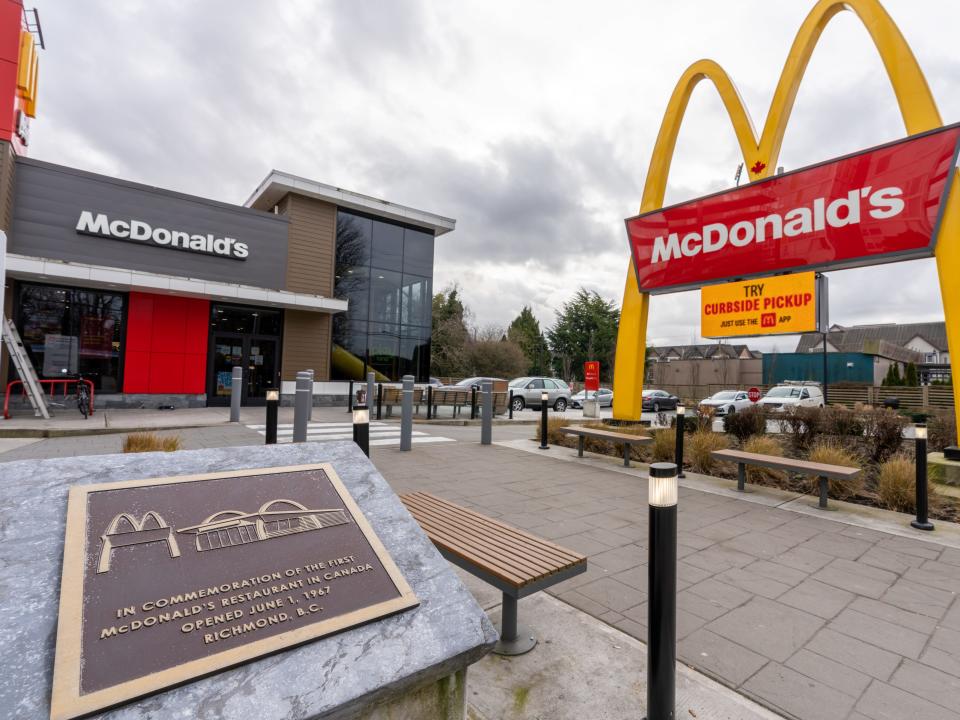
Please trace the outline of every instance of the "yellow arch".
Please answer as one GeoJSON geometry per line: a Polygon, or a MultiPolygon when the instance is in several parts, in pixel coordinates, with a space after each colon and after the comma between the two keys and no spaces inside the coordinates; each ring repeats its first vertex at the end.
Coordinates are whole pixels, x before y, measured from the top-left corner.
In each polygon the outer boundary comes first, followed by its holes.
{"type": "MultiPolygon", "coordinates": [[[[913,134],[941,127],[942,120],[924,76],[906,40],[878,0],[820,0],[804,20],[791,47],[772,100],[762,134],[758,138],[746,109],[732,81],[720,65],[711,60],[700,60],[691,65],[680,78],[669,101],[653,151],[641,201],[640,213],[662,208],[671,164],[681,123],[693,90],[701,80],[710,80],[717,89],[732,124],[751,180],[758,180],[769,175],[776,166],[786,128],[805,70],[824,28],[835,15],[844,10],[854,11],[864,25],[877,49],[894,90],[907,133],[913,134]]],[[[631,257],[626,278],[618,337],[615,371],[614,418],[636,420],[640,418],[649,294],[639,292],[631,257]]],[[[948,269],[960,270],[960,187],[954,182],[943,217],[936,252],[951,358],[960,354],[960,283],[947,283],[948,269]]],[[[960,393],[955,393],[956,411],[960,418],[960,393]]]]}

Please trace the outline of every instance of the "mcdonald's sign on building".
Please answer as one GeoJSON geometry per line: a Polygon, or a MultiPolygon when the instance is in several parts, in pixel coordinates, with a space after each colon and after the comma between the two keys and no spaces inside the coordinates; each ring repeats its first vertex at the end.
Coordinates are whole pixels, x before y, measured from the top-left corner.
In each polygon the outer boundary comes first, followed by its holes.
{"type": "MultiPolygon", "coordinates": [[[[638,215],[626,221],[631,252],[618,330],[613,418],[639,421],[641,414],[647,322],[652,294],[700,288],[715,283],[829,268],[833,270],[926,257],[936,258],[951,358],[960,358],[960,217],[960,186],[955,182],[960,125],[945,126],[929,87],[905,38],[879,0],[818,0],[802,23],[789,50],[759,136],[732,80],[717,62],[705,59],[694,62],[680,77],[669,100],[653,150],[638,215]],[[893,89],[906,131],[906,139],[845,157],[778,176],[773,175],[802,78],[825,27],[841,12],[851,12],[860,20],[876,48],[893,89]],[[663,201],[680,128],[693,91],[702,80],[713,83],[732,125],[751,184],[665,209],[663,201]]],[[[955,409],[960,416],[960,393],[955,393],[955,409]]]]}

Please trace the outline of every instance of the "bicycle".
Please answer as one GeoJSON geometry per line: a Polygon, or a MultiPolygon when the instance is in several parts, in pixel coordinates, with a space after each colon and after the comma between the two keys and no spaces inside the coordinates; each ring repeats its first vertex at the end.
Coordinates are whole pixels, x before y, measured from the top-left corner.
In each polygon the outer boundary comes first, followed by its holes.
{"type": "MultiPolygon", "coordinates": [[[[86,380],[80,372],[74,373],[68,373],[64,369],[63,375],[65,379],[71,379],[76,381],[76,396],[78,409],[85,419],[88,419],[90,408],[90,391],[86,380]]],[[[49,403],[53,405],[62,407],[61,403],[49,403]]],[[[66,395],[66,388],[64,392],[66,395]]]]}

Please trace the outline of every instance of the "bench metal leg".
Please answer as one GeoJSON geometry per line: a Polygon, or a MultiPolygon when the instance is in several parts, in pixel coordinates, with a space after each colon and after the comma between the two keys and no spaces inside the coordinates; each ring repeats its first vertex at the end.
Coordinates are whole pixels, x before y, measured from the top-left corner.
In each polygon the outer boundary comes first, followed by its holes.
{"type": "Polygon", "coordinates": [[[738,467],[738,473],[737,488],[739,492],[745,492],[746,472],[745,464],[739,462],[738,467]]]}
{"type": "Polygon", "coordinates": [[[531,651],[538,641],[527,628],[518,624],[518,600],[514,597],[504,592],[502,606],[501,637],[493,649],[494,653],[502,655],[519,655],[531,651]]]}
{"type": "Polygon", "coordinates": [[[623,463],[624,467],[630,467],[630,455],[631,443],[624,443],[623,450],[623,463]]]}
{"type": "Polygon", "coordinates": [[[585,442],[585,437],[581,434],[578,438],[578,457],[583,457],[585,442]]]}
{"type": "Polygon", "coordinates": [[[828,478],[820,476],[819,479],[819,508],[824,509],[828,509],[828,478]]]}

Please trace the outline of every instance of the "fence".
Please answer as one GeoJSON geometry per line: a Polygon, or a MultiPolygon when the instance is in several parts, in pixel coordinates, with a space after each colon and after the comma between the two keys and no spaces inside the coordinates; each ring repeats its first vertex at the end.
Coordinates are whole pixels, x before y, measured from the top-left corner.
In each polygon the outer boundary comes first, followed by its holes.
{"type": "MultiPolygon", "coordinates": [[[[851,407],[857,403],[872,405],[882,405],[885,399],[898,398],[900,408],[912,409],[937,408],[949,409],[953,407],[953,386],[934,385],[914,387],[851,385],[829,385],[827,392],[829,404],[839,404],[851,407]]],[[[652,385],[648,386],[664,390],[688,402],[702,400],[719,391],[739,389],[746,390],[747,386],[727,385],[668,385],[656,386],[652,385]]],[[[764,394],[771,385],[757,385],[764,394]]]]}

